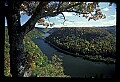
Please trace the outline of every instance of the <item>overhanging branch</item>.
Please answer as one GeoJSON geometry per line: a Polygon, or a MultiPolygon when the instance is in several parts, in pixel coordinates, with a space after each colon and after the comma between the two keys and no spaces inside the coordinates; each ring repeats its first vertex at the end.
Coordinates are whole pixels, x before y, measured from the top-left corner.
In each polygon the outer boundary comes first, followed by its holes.
{"type": "Polygon", "coordinates": [[[67,21],[65,18],[64,14],[62,13],[61,13],[63,17],[64,21],[63,24],[64,26],[65,21],[67,21]]]}
{"type": "Polygon", "coordinates": [[[22,30],[24,33],[25,35],[27,33],[34,28],[34,27],[36,23],[37,19],[36,15],[37,16],[39,12],[41,17],[42,12],[41,14],[42,10],[43,4],[42,0],[37,7],[35,11],[29,20],[22,26],[22,30]]]}
{"type": "MultiPolygon", "coordinates": [[[[80,5],[83,3],[78,3],[67,6],[68,7],[59,8],[59,11],[53,12],[46,12],[48,13],[44,12],[46,10],[42,8],[44,7],[44,6],[50,2],[43,2],[41,1],[39,5],[37,7],[35,11],[29,20],[22,26],[22,30],[25,34],[32,30],[34,27],[38,19],[46,17],[51,17],[58,16],[56,15],[63,13],[61,12],[69,11],[67,9],[74,7],[75,6],[80,5]]],[[[65,19],[64,23],[66,21],[65,19]]]]}

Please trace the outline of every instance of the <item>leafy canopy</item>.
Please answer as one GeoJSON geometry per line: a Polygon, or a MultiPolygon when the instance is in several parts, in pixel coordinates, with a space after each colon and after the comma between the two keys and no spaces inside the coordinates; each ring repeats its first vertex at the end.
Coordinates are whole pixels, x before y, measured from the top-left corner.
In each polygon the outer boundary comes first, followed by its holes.
{"type": "MultiPolygon", "coordinates": [[[[45,22],[45,19],[51,17],[58,16],[56,15],[62,14],[63,16],[62,18],[66,21],[65,17],[63,13],[64,12],[74,12],[77,14],[74,14],[80,17],[80,15],[81,15],[87,19],[88,21],[92,19],[96,21],[96,20],[101,19],[107,18],[106,17],[101,11],[99,4],[101,2],[89,2],[91,3],[87,2],[74,2],[58,1],[49,1],[45,2],[41,1],[23,1],[23,3],[21,5],[21,14],[27,14],[28,16],[36,14],[34,15],[38,16],[36,17],[39,18],[36,22],[40,24],[40,25],[49,26],[49,25],[52,26],[54,25],[54,23],[52,24],[47,23],[49,22],[45,22]]],[[[110,6],[113,4],[110,2],[109,6],[110,6]]]]}

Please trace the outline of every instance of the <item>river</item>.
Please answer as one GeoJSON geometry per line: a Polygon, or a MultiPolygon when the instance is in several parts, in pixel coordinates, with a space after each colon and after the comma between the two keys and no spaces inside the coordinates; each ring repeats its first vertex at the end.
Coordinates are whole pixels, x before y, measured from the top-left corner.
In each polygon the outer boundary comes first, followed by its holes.
{"type": "MultiPolygon", "coordinates": [[[[107,64],[100,62],[94,62],[87,60],[84,59],[79,57],[74,57],[70,55],[63,53],[58,50],[57,50],[51,46],[49,44],[45,43],[43,38],[38,38],[33,40],[36,45],[38,45],[38,46],[47,57],[51,60],[52,55],[55,54],[58,56],[62,56],[62,60],[64,61],[62,61],[64,69],[64,73],[67,75],[70,75],[72,77],[79,77],[83,78],[85,77],[96,76],[97,74],[97,78],[98,77],[102,76],[106,78],[111,78],[115,71],[115,64],[107,64]]],[[[45,37],[50,35],[47,33],[46,32],[45,37]]]]}

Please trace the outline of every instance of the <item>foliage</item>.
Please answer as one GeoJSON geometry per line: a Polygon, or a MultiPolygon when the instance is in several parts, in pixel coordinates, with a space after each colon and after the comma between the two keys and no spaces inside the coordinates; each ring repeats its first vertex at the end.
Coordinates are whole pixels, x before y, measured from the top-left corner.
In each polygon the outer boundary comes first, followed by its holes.
{"type": "Polygon", "coordinates": [[[39,31],[35,28],[33,29],[35,30],[30,31],[29,34],[27,34],[25,35],[31,39],[33,39],[41,37],[43,34],[43,33],[39,31]]]}
{"type": "Polygon", "coordinates": [[[81,27],[82,28],[70,27],[63,27],[59,29],[51,34],[50,36],[46,37],[46,41],[51,43],[60,48],[70,52],[73,53],[78,56],[83,55],[88,55],[93,57],[94,56],[98,59],[97,55],[98,57],[99,55],[106,58],[107,57],[115,58],[116,48],[116,40],[115,36],[112,35],[116,33],[111,34],[108,30],[107,30],[103,28],[81,27]]]}
{"type": "MultiPolygon", "coordinates": [[[[30,72],[26,74],[28,75],[27,76],[34,77],[38,76],[36,77],[68,77],[66,74],[65,76],[63,70],[64,72],[64,70],[62,66],[62,64],[59,60],[58,62],[59,58],[55,56],[53,56],[55,60],[56,58],[55,63],[53,59],[53,61],[48,60],[47,56],[45,56],[42,52],[38,47],[38,46],[34,44],[34,42],[30,39],[37,38],[35,37],[39,35],[40,38],[41,34],[42,33],[39,33],[35,28],[34,30],[28,33],[24,38],[24,46],[25,46],[24,50],[26,58],[26,62],[28,63],[26,72],[30,72]]],[[[4,55],[5,53],[4,57],[5,55],[4,59],[5,63],[4,64],[4,75],[10,77],[11,77],[10,70],[10,60],[9,49],[8,36],[7,31],[8,31],[6,27],[5,32],[6,30],[5,35],[6,35],[5,38],[5,48],[4,55]]]]}
{"type": "MultiPolygon", "coordinates": [[[[47,2],[39,1],[14,1],[16,0],[11,1],[7,0],[9,1],[5,1],[5,4],[7,4],[7,6],[5,6],[5,15],[7,19],[8,25],[10,29],[9,28],[10,35],[9,33],[10,39],[10,40],[15,39],[17,42],[19,38],[21,42],[22,43],[24,35],[25,35],[33,29],[37,21],[39,23],[38,19],[45,18],[54,17],[60,14],[62,14],[63,15],[63,19],[66,21],[63,12],[75,12],[79,17],[82,13],[83,16],[89,20],[91,19],[96,20],[103,18],[105,18],[105,15],[102,13],[100,8],[99,7],[98,2],[89,3],[85,2],[73,2],[57,1],[45,1],[47,2]],[[26,23],[21,26],[20,23],[20,13],[23,12],[28,15],[30,16],[31,14],[31,17],[26,23]],[[16,37],[16,35],[20,35],[20,37],[16,37]]],[[[13,56],[14,53],[14,49],[18,49],[18,46],[16,45],[13,47],[11,47],[10,51],[13,56]]],[[[50,25],[51,26],[55,24],[41,23],[46,26],[50,25]]],[[[13,57],[13,61],[15,60],[16,62],[16,57],[15,59],[12,55],[11,58],[12,59],[13,57]]],[[[12,41],[10,41],[10,43],[12,46],[14,45],[12,41]]],[[[21,53],[17,51],[16,53],[18,54],[22,54],[21,53]]],[[[23,47],[19,50],[22,52],[23,47]]],[[[29,44],[32,46],[34,46],[34,44],[29,44]]],[[[21,45],[19,42],[18,45],[21,45]]],[[[25,38],[28,40],[30,39],[25,38]]],[[[12,64],[15,62],[10,63],[12,64]]],[[[14,69],[14,64],[13,67],[14,69]]],[[[17,71],[16,69],[15,71],[17,71]]],[[[15,73],[14,71],[13,73],[15,73]]],[[[29,50],[30,52],[30,49],[29,50]]]]}
{"type": "Polygon", "coordinates": [[[9,37],[7,31],[8,33],[7,27],[5,30],[5,44],[4,49],[5,47],[4,52],[4,75],[7,76],[11,76],[10,73],[10,58],[9,51],[10,49],[9,48],[10,46],[8,42],[9,42],[9,38],[8,40],[9,37]]]}
{"type": "Polygon", "coordinates": [[[44,60],[45,60],[47,61],[42,61],[42,59],[40,59],[40,58],[36,60],[36,65],[37,65],[35,69],[33,71],[33,76],[42,77],[70,77],[66,75],[64,75],[62,64],[60,60],[59,62],[59,58],[55,55],[51,58],[54,59],[52,61],[48,61],[47,57],[44,56],[44,60]]]}
{"type": "MultiPolygon", "coordinates": [[[[20,7],[21,14],[27,14],[28,16],[33,15],[32,17],[34,17],[34,19],[38,19],[35,21],[41,25],[48,26],[46,27],[51,26],[52,26],[56,23],[50,24],[47,22],[45,22],[45,19],[48,19],[49,21],[49,17],[54,17],[60,14],[61,14],[64,16],[61,18],[65,20],[64,23],[66,20],[64,15],[63,12],[74,12],[76,13],[75,16],[79,16],[79,18],[81,14],[83,18],[84,16],[88,21],[92,19],[96,21],[96,20],[101,19],[107,18],[106,17],[102,12],[100,8],[100,7],[99,3],[101,2],[91,2],[93,3],[85,2],[78,2],[62,1],[44,1],[46,2],[42,1],[23,1],[22,5],[21,3],[21,9],[20,7]]],[[[113,4],[110,2],[109,6],[110,6],[113,4]]]]}

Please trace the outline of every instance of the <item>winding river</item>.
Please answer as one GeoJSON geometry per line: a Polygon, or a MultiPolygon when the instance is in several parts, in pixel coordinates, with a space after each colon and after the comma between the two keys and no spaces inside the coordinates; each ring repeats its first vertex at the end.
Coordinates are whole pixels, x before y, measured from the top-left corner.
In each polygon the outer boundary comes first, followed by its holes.
{"type": "MultiPolygon", "coordinates": [[[[61,56],[64,69],[64,73],[67,75],[70,75],[72,77],[80,77],[82,78],[87,77],[91,77],[91,76],[95,77],[95,76],[99,77],[110,78],[114,75],[115,69],[115,64],[107,64],[100,62],[94,62],[87,60],[84,59],[79,57],[74,57],[70,55],[63,53],[58,50],[57,50],[48,44],[44,42],[43,36],[42,38],[38,38],[33,40],[36,45],[38,45],[38,46],[47,57],[51,60],[52,55],[55,54],[58,56],[61,56]]],[[[47,32],[44,36],[47,37],[45,36],[49,36],[49,35],[47,32]]]]}

